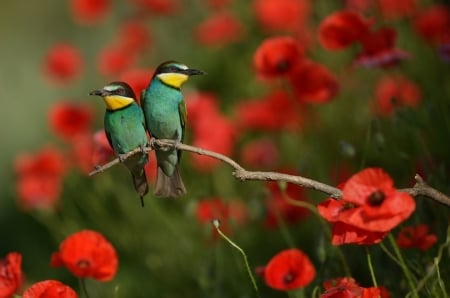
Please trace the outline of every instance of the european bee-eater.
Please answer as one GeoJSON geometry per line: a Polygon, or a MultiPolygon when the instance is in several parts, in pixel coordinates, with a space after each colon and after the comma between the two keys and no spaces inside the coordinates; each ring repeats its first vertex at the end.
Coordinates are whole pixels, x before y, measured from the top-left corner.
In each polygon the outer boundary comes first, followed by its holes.
{"type": "Polygon", "coordinates": [[[89,93],[91,95],[97,95],[102,97],[106,106],[104,118],[104,128],[108,140],[115,153],[124,163],[131,173],[135,189],[140,197],[142,206],[144,205],[143,198],[148,192],[148,185],[146,175],[144,168],[148,160],[148,155],[143,151],[148,142],[143,111],[136,101],[134,92],[128,84],[124,82],[112,82],[99,90],[95,90],[89,93]],[[124,160],[123,155],[139,147],[142,148],[142,154],[138,153],[124,160]]]}
{"type": "MultiPolygon", "coordinates": [[[[170,139],[182,142],[184,138],[184,133],[186,122],[186,109],[184,100],[180,88],[192,75],[200,75],[206,73],[199,70],[188,68],[186,65],[172,61],[167,61],[158,66],[146,90],[142,91],[142,105],[145,117],[147,128],[151,136],[157,139],[170,139]]],[[[180,150],[171,149],[167,151],[156,150],[157,168],[157,175],[154,190],[154,195],[162,197],[177,197],[186,193],[186,189],[180,175],[179,165],[181,154],[180,150]]]]}

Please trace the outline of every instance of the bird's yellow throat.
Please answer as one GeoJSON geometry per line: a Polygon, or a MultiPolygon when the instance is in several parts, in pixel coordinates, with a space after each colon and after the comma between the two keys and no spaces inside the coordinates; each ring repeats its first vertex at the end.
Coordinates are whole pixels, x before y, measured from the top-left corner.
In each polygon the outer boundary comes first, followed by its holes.
{"type": "Polygon", "coordinates": [[[108,110],[112,110],[112,111],[121,109],[129,105],[134,102],[133,98],[116,95],[111,95],[103,97],[105,103],[108,110]]]}
{"type": "Polygon", "coordinates": [[[185,83],[188,80],[189,76],[185,74],[177,73],[162,73],[158,75],[157,75],[160,80],[167,85],[171,86],[175,88],[180,88],[184,82],[185,83]]]}

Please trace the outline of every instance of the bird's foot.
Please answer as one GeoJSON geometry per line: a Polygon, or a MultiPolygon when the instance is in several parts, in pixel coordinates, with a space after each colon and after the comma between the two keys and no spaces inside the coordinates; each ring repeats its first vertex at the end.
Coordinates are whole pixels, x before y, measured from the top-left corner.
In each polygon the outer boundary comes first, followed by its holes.
{"type": "Polygon", "coordinates": [[[149,142],[148,144],[150,148],[155,149],[156,149],[157,145],[156,143],[156,139],[153,137],[151,137],[149,142]]]}
{"type": "Polygon", "coordinates": [[[146,145],[140,145],[139,148],[139,152],[144,155],[146,154],[146,149],[145,151],[146,145]]]}
{"type": "Polygon", "coordinates": [[[127,158],[127,155],[125,154],[120,154],[119,153],[118,158],[120,162],[124,162],[127,158]]]}

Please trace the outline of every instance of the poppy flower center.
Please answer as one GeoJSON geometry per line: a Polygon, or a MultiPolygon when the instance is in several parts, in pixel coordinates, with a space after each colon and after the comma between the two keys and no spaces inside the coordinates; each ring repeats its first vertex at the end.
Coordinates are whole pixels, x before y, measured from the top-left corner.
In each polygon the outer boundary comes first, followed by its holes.
{"type": "Polygon", "coordinates": [[[280,72],[284,72],[288,71],[288,70],[290,66],[290,64],[288,60],[280,60],[279,62],[278,60],[277,66],[277,70],[280,72]]]}
{"type": "Polygon", "coordinates": [[[82,259],[77,262],[77,267],[82,268],[80,269],[85,269],[91,267],[91,265],[89,261],[85,259],[82,259]]]}
{"type": "Polygon", "coordinates": [[[283,277],[283,280],[284,284],[289,284],[293,282],[297,275],[297,273],[292,271],[288,271],[283,277]]]}
{"type": "Polygon", "coordinates": [[[368,198],[368,204],[372,206],[378,206],[382,204],[386,196],[385,195],[381,190],[375,190],[368,198]]]}

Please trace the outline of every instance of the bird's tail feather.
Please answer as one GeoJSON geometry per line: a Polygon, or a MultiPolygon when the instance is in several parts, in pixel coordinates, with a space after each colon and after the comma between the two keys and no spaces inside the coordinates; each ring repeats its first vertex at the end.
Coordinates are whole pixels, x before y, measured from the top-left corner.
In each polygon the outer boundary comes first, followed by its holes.
{"type": "Polygon", "coordinates": [[[183,182],[180,174],[179,167],[177,166],[172,176],[167,176],[159,166],[157,172],[157,176],[154,191],[154,195],[160,197],[178,197],[183,195],[187,193],[186,189],[183,182]]]}
{"type": "Polygon", "coordinates": [[[132,172],[132,177],[134,185],[136,192],[140,195],[142,206],[143,204],[143,197],[148,193],[149,189],[146,174],[144,168],[143,168],[138,171],[140,172],[132,172]]]}

